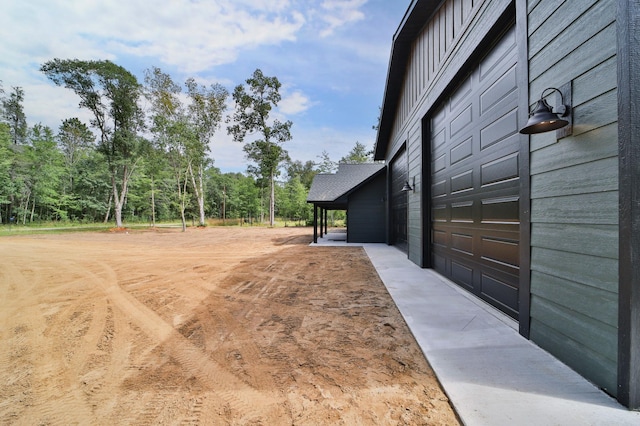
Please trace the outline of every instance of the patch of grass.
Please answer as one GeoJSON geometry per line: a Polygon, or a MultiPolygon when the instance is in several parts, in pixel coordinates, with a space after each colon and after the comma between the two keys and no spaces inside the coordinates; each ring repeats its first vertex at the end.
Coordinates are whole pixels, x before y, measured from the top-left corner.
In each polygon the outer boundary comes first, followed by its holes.
{"type": "MultiPolygon", "coordinates": [[[[42,223],[34,223],[26,225],[0,225],[0,236],[23,235],[50,233],[87,232],[108,232],[115,229],[115,223],[83,223],[83,224],[71,222],[44,222],[42,223]]],[[[255,220],[251,223],[241,221],[241,219],[227,219],[224,221],[220,219],[208,219],[205,226],[228,226],[251,227],[268,227],[268,223],[263,223],[257,220],[255,220]]],[[[274,227],[280,228],[285,227],[306,227],[305,223],[301,225],[297,222],[281,220],[277,219],[274,227]]],[[[135,229],[139,230],[152,229],[149,223],[128,223],[124,222],[124,229],[135,229]]],[[[172,221],[170,222],[162,222],[156,223],[156,228],[179,228],[183,225],[178,221],[172,221]]],[[[195,227],[191,223],[187,223],[188,228],[195,227]]]]}
{"type": "MultiPolygon", "coordinates": [[[[88,232],[102,231],[106,232],[115,228],[114,223],[94,223],[82,224],[70,222],[49,222],[45,223],[34,223],[27,225],[4,225],[0,226],[0,236],[23,235],[27,235],[49,233],[88,232]]],[[[147,223],[125,223],[125,228],[130,229],[148,229],[152,227],[147,223]]],[[[180,223],[169,222],[156,224],[156,227],[180,227],[180,223]]]]}

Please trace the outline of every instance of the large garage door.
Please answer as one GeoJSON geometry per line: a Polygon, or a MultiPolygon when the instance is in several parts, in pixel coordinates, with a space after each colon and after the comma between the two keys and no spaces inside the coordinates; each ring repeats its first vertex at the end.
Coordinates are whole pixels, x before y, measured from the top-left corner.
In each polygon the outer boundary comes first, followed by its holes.
{"type": "Polygon", "coordinates": [[[392,162],[390,167],[391,173],[391,244],[403,251],[407,252],[408,248],[407,239],[407,193],[402,191],[404,185],[408,178],[408,168],[406,156],[406,151],[403,149],[392,162]]]}
{"type": "Polygon", "coordinates": [[[440,106],[431,117],[432,247],[434,268],[463,287],[517,319],[518,315],[519,260],[519,160],[519,141],[517,113],[518,95],[516,84],[516,59],[515,32],[512,28],[448,98],[440,106]]]}

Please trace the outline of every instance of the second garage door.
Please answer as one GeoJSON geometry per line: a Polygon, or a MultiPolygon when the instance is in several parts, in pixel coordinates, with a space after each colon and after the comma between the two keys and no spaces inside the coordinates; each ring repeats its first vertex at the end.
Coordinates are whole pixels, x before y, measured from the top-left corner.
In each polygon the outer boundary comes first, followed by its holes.
{"type": "Polygon", "coordinates": [[[391,212],[391,244],[406,253],[408,251],[407,236],[407,193],[402,190],[403,186],[408,179],[406,152],[403,148],[390,165],[391,212]]]}
{"type": "Polygon", "coordinates": [[[465,80],[431,115],[431,184],[432,229],[431,242],[434,268],[463,287],[517,319],[518,314],[519,260],[519,200],[520,188],[519,171],[518,96],[516,73],[517,54],[515,33],[513,29],[506,33],[499,43],[481,60],[465,80]]]}

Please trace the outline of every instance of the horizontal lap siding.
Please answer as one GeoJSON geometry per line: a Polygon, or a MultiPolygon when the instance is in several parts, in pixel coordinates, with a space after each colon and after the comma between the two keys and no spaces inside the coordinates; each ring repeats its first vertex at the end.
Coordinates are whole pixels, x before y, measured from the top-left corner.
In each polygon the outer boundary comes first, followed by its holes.
{"type": "Polygon", "coordinates": [[[601,387],[615,396],[617,384],[618,196],[616,52],[615,0],[567,0],[563,1],[529,1],[528,8],[530,102],[534,102],[546,87],[558,87],[572,80],[573,86],[574,128],[572,137],[556,140],[554,131],[532,136],[530,157],[531,179],[531,339],[601,387]]]}
{"type": "Polygon", "coordinates": [[[408,235],[409,257],[414,263],[421,264],[423,255],[422,238],[422,211],[420,203],[420,196],[425,195],[422,183],[422,162],[421,129],[420,122],[416,122],[409,132],[408,137],[408,159],[409,163],[408,178],[409,182],[413,187],[413,191],[408,191],[408,235]]]}

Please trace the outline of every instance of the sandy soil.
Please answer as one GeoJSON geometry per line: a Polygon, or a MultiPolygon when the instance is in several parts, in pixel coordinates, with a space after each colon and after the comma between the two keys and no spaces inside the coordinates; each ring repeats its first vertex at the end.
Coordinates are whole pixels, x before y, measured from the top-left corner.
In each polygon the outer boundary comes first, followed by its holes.
{"type": "Polygon", "coordinates": [[[72,424],[270,425],[375,424],[457,424],[457,419],[430,368],[363,250],[355,247],[309,247],[310,229],[210,228],[176,232],[169,230],[0,237],[0,423],[25,425],[72,424]]]}

